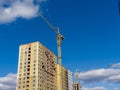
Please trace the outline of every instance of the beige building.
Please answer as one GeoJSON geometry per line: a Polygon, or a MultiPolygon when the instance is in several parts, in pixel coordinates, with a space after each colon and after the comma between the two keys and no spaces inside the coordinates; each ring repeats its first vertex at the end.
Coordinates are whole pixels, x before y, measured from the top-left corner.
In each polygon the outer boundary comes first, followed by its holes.
{"type": "Polygon", "coordinates": [[[69,70],[67,70],[68,74],[68,90],[73,90],[73,83],[72,76],[72,72],[69,70]]]}
{"type": "Polygon", "coordinates": [[[16,90],[57,90],[57,86],[56,82],[57,84],[56,67],[56,56],[49,50],[41,44],[39,42],[35,42],[33,43],[25,44],[20,46],[19,51],[19,57],[18,70],[17,81],[17,85],[16,90]]]}
{"type": "Polygon", "coordinates": [[[71,90],[73,89],[70,89],[72,84],[72,73],[68,70],[59,64],[56,63],[57,57],[48,49],[40,43],[38,42],[32,42],[34,43],[30,43],[22,45],[19,48],[19,59],[18,66],[17,83],[16,90],[71,90]]]}
{"type": "Polygon", "coordinates": [[[57,65],[57,90],[68,90],[68,74],[67,69],[62,66],[58,64],[57,65]]]}

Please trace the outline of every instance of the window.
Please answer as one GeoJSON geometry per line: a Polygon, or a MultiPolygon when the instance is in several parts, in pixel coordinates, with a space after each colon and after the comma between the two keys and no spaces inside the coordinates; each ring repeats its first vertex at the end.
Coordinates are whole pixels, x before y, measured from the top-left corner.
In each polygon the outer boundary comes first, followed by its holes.
{"type": "Polygon", "coordinates": [[[28,49],[31,50],[30,46],[28,49]]]}
{"type": "Polygon", "coordinates": [[[27,54],[27,52],[24,53],[27,54]]]}
{"type": "Polygon", "coordinates": [[[29,77],[26,78],[29,79],[29,77]]]}
{"type": "Polygon", "coordinates": [[[36,66],[35,63],[34,66],[36,66]]]}
{"type": "Polygon", "coordinates": [[[18,88],[21,88],[19,85],[18,88]]]}
{"type": "Polygon", "coordinates": [[[32,85],[35,86],[35,84],[32,85]]]}
{"type": "Polygon", "coordinates": [[[25,77],[22,79],[25,80],[25,77]]]}
{"type": "Polygon", "coordinates": [[[21,76],[21,74],[18,75],[21,76]]]}
{"type": "Polygon", "coordinates": [[[25,85],[28,87],[29,87],[29,85],[25,85]]]}
{"type": "Polygon", "coordinates": [[[35,82],[35,80],[32,81],[35,82]]]}
{"type": "Polygon", "coordinates": [[[27,71],[30,71],[30,69],[27,69],[27,71]]]}
{"type": "Polygon", "coordinates": [[[32,73],[35,74],[35,72],[32,73]]]}

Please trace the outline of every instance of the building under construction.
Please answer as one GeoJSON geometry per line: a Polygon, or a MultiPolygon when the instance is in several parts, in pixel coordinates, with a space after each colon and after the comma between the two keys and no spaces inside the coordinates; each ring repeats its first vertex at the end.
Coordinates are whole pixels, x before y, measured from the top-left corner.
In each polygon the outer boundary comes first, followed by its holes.
{"type": "Polygon", "coordinates": [[[76,80],[74,84],[73,82],[73,90],[82,90],[82,87],[78,80],[78,76],[79,78],[77,70],[75,76],[76,80]]]}
{"type": "Polygon", "coordinates": [[[40,43],[38,42],[35,42],[26,44],[20,46],[19,51],[19,55],[18,70],[17,81],[17,85],[16,90],[73,90],[72,87],[72,73],[61,65],[56,63],[57,57],[48,49],[40,43]]]}

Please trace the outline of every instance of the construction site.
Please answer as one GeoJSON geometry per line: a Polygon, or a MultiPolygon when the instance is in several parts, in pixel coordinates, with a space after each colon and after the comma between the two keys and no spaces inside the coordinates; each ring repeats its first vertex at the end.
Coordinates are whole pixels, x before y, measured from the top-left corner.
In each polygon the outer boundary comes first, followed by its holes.
{"type": "Polygon", "coordinates": [[[55,27],[51,25],[47,19],[41,14],[39,13],[40,16],[50,28],[54,31],[55,31],[57,38],[57,44],[58,52],[58,56],[57,56],[53,53],[47,48],[39,42],[34,42],[21,45],[20,44],[19,51],[19,57],[18,70],[17,81],[17,85],[16,90],[81,90],[80,87],[79,82],[75,83],[75,85],[73,84],[72,77],[73,75],[71,71],[62,66],[62,61],[61,46],[61,42],[64,38],[61,34],[59,28],[60,27],[55,27]]]}
{"type": "Polygon", "coordinates": [[[1,61],[0,70],[0,90],[120,90],[120,79],[119,75],[120,71],[120,0],[74,0],[76,1],[70,0],[0,0],[0,34],[1,40],[0,49],[1,47],[0,56],[1,61]]]}

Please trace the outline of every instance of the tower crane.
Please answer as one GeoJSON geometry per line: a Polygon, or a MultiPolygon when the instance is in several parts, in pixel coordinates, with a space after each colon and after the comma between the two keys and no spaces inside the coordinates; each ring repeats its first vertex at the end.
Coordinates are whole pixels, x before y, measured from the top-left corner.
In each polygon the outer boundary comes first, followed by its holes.
{"type": "Polygon", "coordinates": [[[78,80],[79,77],[78,74],[78,70],[76,70],[75,77],[76,79],[76,83],[80,82],[78,80]]]}
{"type": "Polygon", "coordinates": [[[62,65],[62,59],[61,56],[62,58],[61,51],[61,41],[65,39],[64,38],[63,35],[61,35],[59,27],[55,27],[43,16],[40,12],[39,15],[46,23],[53,31],[55,31],[57,38],[57,44],[58,52],[57,63],[61,65],[62,65]]]}

